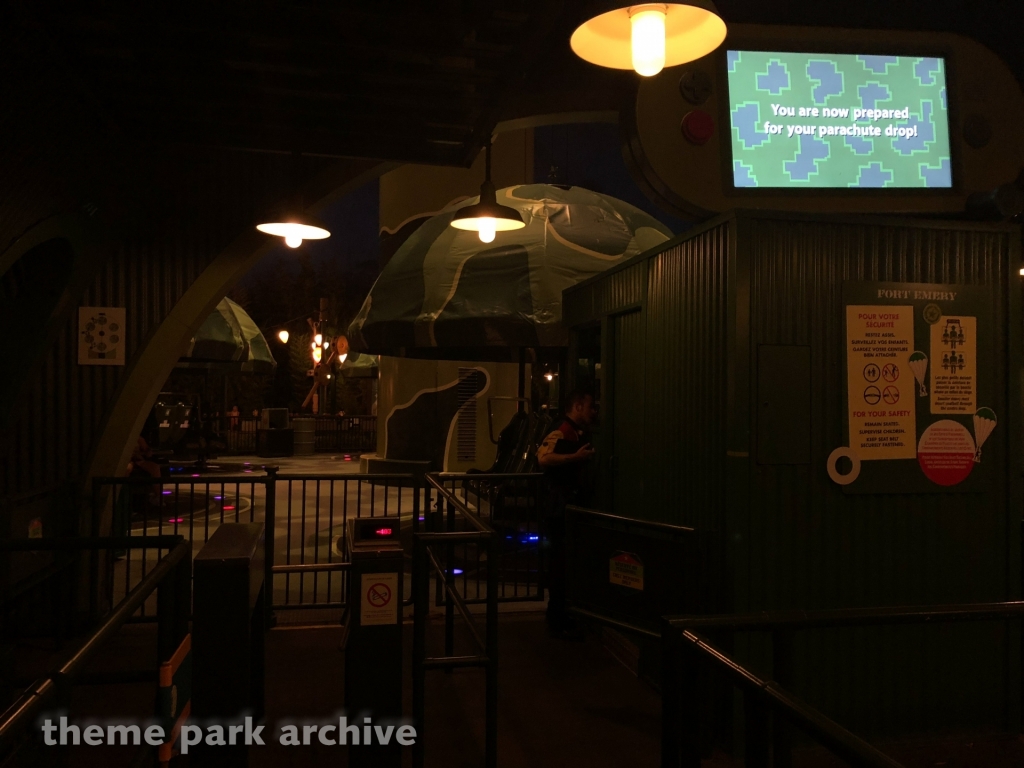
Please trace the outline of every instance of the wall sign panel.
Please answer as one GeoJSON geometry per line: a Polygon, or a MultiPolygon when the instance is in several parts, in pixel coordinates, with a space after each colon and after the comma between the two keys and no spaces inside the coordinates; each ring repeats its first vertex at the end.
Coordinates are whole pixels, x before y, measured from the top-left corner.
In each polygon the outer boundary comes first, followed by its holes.
{"type": "Polygon", "coordinates": [[[994,369],[990,290],[980,286],[850,281],[843,284],[845,332],[845,415],[847,446],[862,464],[858,479],[843,486],[846,493],[915,493],[950,491],[967,492],[983,490],[985,473],[979,448],[997,424],[996,414],[986,406],[992,394],[989,373],[994,369]]]}

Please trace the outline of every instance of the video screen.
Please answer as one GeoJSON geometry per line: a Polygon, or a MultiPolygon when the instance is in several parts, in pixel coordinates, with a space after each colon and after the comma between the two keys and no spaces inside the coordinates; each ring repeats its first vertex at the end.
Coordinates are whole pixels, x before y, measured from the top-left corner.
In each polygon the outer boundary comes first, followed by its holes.
{"type": "Polygon", "coordinates": [[[941,58],[871,55],[769,52],[728,50],[727,59],[733,184],[737,188],[951,188],[952,182],[945,61],[941,58]]]}

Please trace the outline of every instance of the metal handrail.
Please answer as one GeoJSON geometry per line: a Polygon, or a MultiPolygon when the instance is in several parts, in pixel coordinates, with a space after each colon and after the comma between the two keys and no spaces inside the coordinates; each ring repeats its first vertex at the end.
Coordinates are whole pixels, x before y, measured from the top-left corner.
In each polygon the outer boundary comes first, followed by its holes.
{"type": "Polygon", "coordinates": [[[696,530],[691,527],[673,525],[659,522],[642,520],[621,516],[573,505],[566,505],[566,511],[570,510],[574,513],[602,519],[637,527],[642,527],[672,533],[692,533],[696,530]]]}
{"type": "Polygon", "coordinates": [[[486,649],[484,639],[480,637],[474,621],[462,597],[446,576],[445,571],[438,562],[429,545],[426,549],[426,555],[429,559],[446,593],[450,595],[456,608],[466,621],[469,630],[481,651],[486,653],[486,649]]]}
{"type": "MultiPolygon", "coordinates": [[[[0,756],[5,755],[18,735],[35,720],[41,708],[51,699],[73,682],[102,643],[121,627],[174,570],[182,560],[191,556],[191,545],[182,536],[162,536],[158,537],[136,537],[130,545],[138,544],[140,539],[160,540],[164,545],[173,544],[171,549],[112,612],[103,623],[68,660],[56,670],[37,680],[0,715],[0,756]]],[[[39,551],[50,549],[72,549],[76,539],[37,539],[26,541],[39,551]]],[[[128,538],[89,538],[80,540],[83,549],[119,548],[128,538]]],[[[19,546],[11,549],[24,552],[25,547],[19,546]]],[[[13,543],[21,546],[22,542],[4,542],[5,546],[13,543]]],[[[155,546],[151,540],[147,546],[155,546]]]]}
{"type": "Polygon", "coordinates": [[[362,473],[296,473],[282,474],[276,474],[278,480],[285,481],[290,480],[294,481],[311,480],[341,479],[374,482],[414,481],[419,478],[414,474],[362,473]]]}
{"type": "MultiPolygon", "coordinates": [[[[495,534],[495,530],[485,522],[463,502],[440,482],[437,477],[445,477],[445,474],[426,474],[424,477],[429,486],[433,487],[444,499],[464,516],[480,533],[495,534]]],[[[458,479],[458,477],[454,478],[449,474],[448,479],[458,479]]],[[[449,532],[443,535],[448,537],[449,532]]]]}
{"type": "MultiPolygon", "coordinates": [[[[668,616],[663,619],[663,640],[667,663],[663,704],[665,708],[663,741],[664,765],[677,765],[679,744],[671,727],[686,698],[672,683],[675,643],[684,642],[736,676],[742,673],[743,685],[788,720],[855,765],[895,767],[899,765],[788,693],[786,688],[792,677],[792,645],[794,631],[809,629],[1000,620],[1024,617],[1024,600],[986,603],[916,606],[899,606],[808,611],[794,610],[735,615],[693,616],[668,616]],[[767,631],[772,633],[773,674],[777,681],[762,681],[708,643],[699,632],[734,632],[767,631]]],[[[791,744],[785,728],[776,726],[774,737],[776,755],[788,754],[791,744]]],[[[763,749],[767,749],[767,735],[760,733],[763,749]]],[[[695,765],[691,745],[689,759],[695,765]]]]}
{"type": "Polygon", "coordinates": [[[258,474],[254,473],[239,476],[233,475],[208,474],[197,477],[183,474],[157,477],[152,476],[118,477],[93,477],[93,487],[124,485],[129,486],[207,484],[228,484],[247,485],[252,484],[261,485],[266,484],[271,474],[258,474]]]}
{"type": "Polygon", "coordinates": [[[428,492],[432,488],[438,492],[439,506],[446,501],[448,509],[448,532],[413,532],[413,581],[414,626],[413,633],[413,715],[421,734],[413,748],[413,768],[423,768],[425,757],[422,732],[424,727],[426,671],[430,669],[451,669],[467,667],[484,667],[486,676],[485,691],[485,766],[493,768],[497,765],[497,591],[497,532],[440,482],[437,475],[425,474],[428,492]],[[467,604],[433,551],[433,547],[439,544],[446,546],[449,568],[455,542],[479,542],[487,547],[486,634],[481,638],[467,604]],[[426,646],[426,629],[429,607],[429,582],[431,569],[435,570],[445,598],[445,656],[428,658],[426,646]],[[456,609],[462,615],[481,654],[469,656],[454,655],[454,613],[456,609]],[[454,531],[454,514],[457,510],[475,530],[471,531],[454,531]]]}
{"type": "MultiPolygon", "coordinates": [[[[766,705],[838,756],[853,765],[868,768],[904,768],[900,764],[786,690],[773,681],[762,679],[698,635],[689,631],[682,631],[678,637],[721,670],[725,671],[747,696],[752,695],[759,699],[761,707],[750,701],[746,702],[748,741],[760,742],[747,745],[747,765],[767,765],[767,718],[761,708],[766,705]]],[[[667,754],[663,759],[664,766],[674,763],[667,754]]],[[[699,765],[699,759],[693,763],[699,765]]]]}
{"type": "Polygon", "coordinates": [[[781,611],[734,615],[690,616],[669,616],[664,618],[670,626],[681,630],[767,631],[783,629],[791,630],[819,628],[925,623],[941,623],[1004,619],[1024,616],[1024,601],[1000,602],[930,606],[904,606],[806,611],[781,611]]]}
{"type": "Polygon", "coordinates": [[[86,551],[108,549],[147,548],[170,549],[185,539],[182,535],[157,535],[157,536],[57,538],[0,540],[0,551],[22,552],[29,551],[86,551]]]}

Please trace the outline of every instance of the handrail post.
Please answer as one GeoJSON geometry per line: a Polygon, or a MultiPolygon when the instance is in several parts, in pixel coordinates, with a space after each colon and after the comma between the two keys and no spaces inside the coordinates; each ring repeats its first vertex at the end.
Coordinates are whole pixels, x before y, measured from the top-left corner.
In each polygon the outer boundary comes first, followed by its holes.
{"type": "Polygon", "coordinates": [[[498,535],[492,532],[487,541],[488,560],[487,571],[486,638],[486,652],[487,658],[485,700],[485,765],[489,768],[496,768],[498,755],[497,744],[498,642],[498,535]]]}
{"type": "MultiPolygon", "coordinates": [[[[445,656],[454,656],[454,603],[450,590],[444,589],[445,601],[445,656]]],[[[455,580],[453,564],[455,549],[453,543],[446,543],[446,547],[444,568],[446,581],[453,589],[455,580]]],[[[448,532],[455,532],[455,506],[448,500],[447,505],[447,524],[446,528],[448,532]]],[[[446,669],[446,673],[450,673],[451,669],[446,669]]]]}
{"type": "Polygon", "coordinates": [[[759,698],[756,691],[749,688],[743,692],[744,700],[745,742],[745,768],[768,768],[770,759],[769,744],[770,744],[768,723],[769,713],[767,704],[759,698]]]}
{"type": "MultiPolygon", "coordinates": [[[[787,690],[791,690],[793,671],[793,644],[794,636],[792,630],[777,629],[772,632],[772,643],[773,663],[772,672],[775,682],[787,690]]],[[[773,768],[792,768],[792,734],[790,724],[776,712],[773,718],[772,730],[773,750],[773,768]]]]}
{"type": "Polygon", "coordinates": [[[266,467],[267,477],[265,483],[265,535],[264,618],[265,626],[267,630],[273,627],[275,622],[274,613],[274,587],[273,568],[275,561],[275,549],[274,544],[276,529],[276,486],[278,467],[266,467]]]}
{"type": "Polygon", "coordinates": [[[169,660],[188,633],[188,624],[191,613],[191,552],[176,564],[171,574],[160,583],[157,588],[158,654],[158,664],[169,660]]]}
{"type": "Polygon", "coordinates": [[[663,619],[661,634],[662,663],[661,667],[662,719],[662,768],[680,768],[680,736],[679,729],[680,723],[681,695],[682,691],[679,676],[679,655],[681,651],[676,638],[677,632],[667,619],[663,619]]]}
{"type": "Polygon", "coordinates": [[[420,532],[420,520],[421,500],[420,496],[421,492],[421,488],[420,479],[415,479],[412,485],[412,499],[413,533],[420,532]]]}
{"type": "Polygon", "coordinates": [[[418,737],[415,741],[412,754],[413,768],[423,768],[424,761],[425,670],[426,642],[426,623],[429,610],[429,568],[425,542],[414,534],[413,541],[412,585],[414,612],[412,667],[413,687],[413,718],[418,737]]]}
{"type": "Polygon", "coordinates": [[[679,765],[683,768],[700,768],[701,758],[700,710],[698,705],[699,685],[699,658],[688,645],[681,642],[681,632],[676,631],[672,636],[678,642],[676,659],[679,666],[679,689],[678,710],[679,716],[675,724],[680,734],[679,765]]]}

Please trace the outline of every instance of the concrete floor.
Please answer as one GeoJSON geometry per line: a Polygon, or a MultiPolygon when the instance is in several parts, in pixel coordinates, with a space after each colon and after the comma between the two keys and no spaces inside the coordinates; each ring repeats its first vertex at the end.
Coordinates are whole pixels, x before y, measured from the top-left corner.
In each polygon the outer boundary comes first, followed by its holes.
{"type": "MultiPolygon", "coordinates": [[[[540,613],[519,613],[500,618],[499,721],[499,765],[503,768],[562,768],[566,766],[624,766],[657,768],[660,764],[660,697],[650,686],[639,680],[610,654],[597,633],[589,633],[583,643],[549,639],[540,613]]],[[[341,629],[336,627],[274,629],[267,641],[267,734],[277,734],[277,725],[287,719],[324,719],[336,717],[344,707],[344,654],[339,648],[341,629]]],[[[438,670],[427,673],[427,717],[423,731],[430,768],[476,768],[483,764],[483,671],[461,670],[447,674],[438,670]]],[[[1019,768],[1024,765],[1024,742],[1015,736],[998,733],[947,734],[875,745],[908,768],[1019,768]]],[[[143,719],[153,711],[154,683],[76,684],[71,701],[71,718],[143,719]]],[[[86,676],[149,669],[155,675],[155,637],[153,625],[127,625],[97,656],[86,676]]],[[[284,747],[274,737],[249,751],[251,768],[303,768],[327,765],[346,766],[346,749],[319,745],[284,747]]],[[[131,747],[82,747],[70,750],[69,768],[129,768],[140,754],[131,747]]],[[[794,752],[794,768],[836,768],[845,764],[818,747],[805,747],[794,752]]],[[[43,647],[24,655],[19,675],[29,679],[51,667],[59,655],[43,647]]],[[[405,712],[411,712],[411,624],[404,625],[405,712]]],[[[743,763],[720,753],[703,763],[704,768],[733,768],[743,763]]],[[[430,653],[440,653],[440,621],[431,624],[430,653]]],[[[51,756],[42,747],[38,759],[51,756]]],[[[411,752],[402,765],[411,765],[411,752]]],[[[174,764],[189,765],[181,757],[174,764]]],[[[23,760],[13,765],[35,764],[23,760]]]]}
{"type": "MultiPolygon", "coordinates": [[[[541,613],[516,613],[500,619],[499,680],[499,765],[503,768],[531,768],[616,765],[657,766],[659,762],[660,698],[651,688],[638,680],[606,651],[595,634],[582,643],[549,639],[541,613]]],[[[270,722],[288,717],[327,718],[343,708],[343,655],[338,649],[340,628],[326,629],[286,629],[272,632],[268,643],[267,718],[270,722]]],[[[426,765],[438,768],[477,768],[484,763],[483,670],[467,670],[427,672],[426,765]]],[[[344,758],[344,748],[321,746],[285,747],[270,744],[250,752],[253,768],[322,766],[344,758]]],[[[411,712],[411,624],[405,626],[405,710],[411,712]]],[[[441,639],[439,622],[432,626],[433,653],[438,653],[441,639]]],[[[403,764],[410,765],[411,752],[403,764]]]]}

